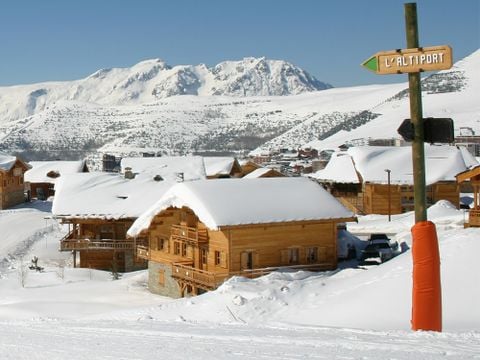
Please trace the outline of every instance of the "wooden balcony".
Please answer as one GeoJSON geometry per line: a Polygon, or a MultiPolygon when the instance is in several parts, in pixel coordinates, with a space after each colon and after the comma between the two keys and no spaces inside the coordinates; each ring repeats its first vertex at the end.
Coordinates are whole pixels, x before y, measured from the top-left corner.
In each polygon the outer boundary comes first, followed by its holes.
{"type": "Polygon", "coordinates": [[[179,263],[172,264],[172,277],[176,279],[180,282],[186,283],[193,286],[203,289],[208,290],[212,290],[218,287],[229,275],[228,273],[221,274],[202,270],[193,268],[193,267],[184,265],[179,263]]]}
{"type": "Polygon", "coordinates": [[[134,242],[129,240],[102,239],[102,240],[83,238],[72,238],[73,234],[72,232],[67,234],[64,238],[60,240],[60,251],[85,250],[118,250],[122,251],[134,249],[134,242]]]}
{"type": "Polygon", "coordinates": [[[468,227],[480,227],[480,210],[478,209],[470,209],[469,212],[468,227]]]}
{"type": "Polygon", "coordinates": [[[182,225],[171,225],[171,239],[173,240],[185,242],[190,244],[198,246],[200,244],[204,244],[208,242],[208,237],[206,229],[199,229],[182,225]]]}
{"type": "Polygon", "coordinates": [[[174,263],[172,266],[172,277],[176,279],[179,283],[187,284],[205,290],[214,290],[219,286],[227,279],[233,276],[241,276],[249,278],[254,278],[266,275],[274,271],[283,270],[318,270],[316,271],[332,269],[335,265],[330,263],[316,264],[300,265],[277,267],[260,268],[256,269],[225,273],[217,273],[194,268],[187,262],[185,263],[174,263]]]}

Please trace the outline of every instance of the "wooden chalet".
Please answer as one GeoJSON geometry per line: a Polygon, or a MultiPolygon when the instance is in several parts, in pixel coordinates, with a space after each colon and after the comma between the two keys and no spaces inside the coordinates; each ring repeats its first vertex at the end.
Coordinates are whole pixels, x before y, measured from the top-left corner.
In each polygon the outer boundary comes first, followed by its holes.
{"type": "Polygon", "coordinates": [[[0,152],[0,210],[8,208],[25,202],[24,175],[27,170],[30,169],[30,166],[17,157],[8,155],[0,152]]]}
{"type": "Polygon", "coordinates": [[[162,166],[151,168],[147,171],[138,166],[139,172],[134,172],[132,168],[124,174],[112,173],[83,173],[66,175],[57,183],[52,212],[63,223],[69,225],[69,232],[60,242],[60,251],[72,251],[74,258],[74,266],[123,272],[146,268],[147,262],[134,256],[136,245],[132,238],[126,238],[126,232],[133,223],[141,214],[158,200],[177,180],[177,173],[182,171],[184,180],[192,180],[205,179],[203,163],[202,159],[198,157],[188,158],[177,158],[164,157],[162,166]]]}
{"type": "Polygon", "coordinates": [[[474,196],[473,205],[469,210],[469,214],[468,221],[465,225],[465,227],[480,227],[480,166],[476,166],[455,176],[458,183],[470,182],[472,187],[474,196]]]}
{"type": "Polygon", "coordinates": [[[49,196],[54,196],[55,192],[54,187],[56,182],[60,177],[68,174],[77,173],[88,172],[88,168],[85,160],[80,160],[78,161],[33,161],[29,163],[32,168],[25,173],[25,182],[26,188],[30,193],[30,198],[36,198],[40,200],[46,200],[49,196]]]}
{"type": "MultiPolygon", "coordinates": [[[[411,156],[411,147],[387,147],[365,146],[351,148],[334,154],[325,168],[312,175],[318,181],[345,205],[358,214],[398,214],[414,210],[412,163],[411,156]]],[[[427,206],[431,205],[440,200],[447,200],[459,208],[459,197],[460,189],[455,179],[455,175],[477,162],[466,150],[452,146],[438,146],[425,144],[425,149],[427,206]]]]}
{"type": "Polygon", "coordinates": [[[186,182],[174,186],[146,213],[139,218],[127,233],[133,239],[148,238],[148,246],[137,246],[137,256],[149,261],[149,291],[167,296],[178,297],[197,294],[217,287],[228,278],[235,275],[254,277],[260,276],[280,268],[320,270],[335,269],[337,265],[336,243],[337,223],[353,220],[353,213],[349,211],[316,183],[304,178],[289,178],[285,177],[242,180],[217,180],[186,182]]]}

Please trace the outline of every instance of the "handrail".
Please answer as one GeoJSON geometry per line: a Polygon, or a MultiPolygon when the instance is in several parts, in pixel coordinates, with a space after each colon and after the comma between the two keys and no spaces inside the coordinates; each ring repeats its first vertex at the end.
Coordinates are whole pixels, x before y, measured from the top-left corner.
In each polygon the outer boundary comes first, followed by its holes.
{"type": "Polygon", "coordinates": [[[60,251],[79,250],[129,250],[134,249],[134,242],[127,240],[115,240],[111,239],[101,240],[77,239],[69,239],[67,240],[62,240],[60,243],[60,251]]]}

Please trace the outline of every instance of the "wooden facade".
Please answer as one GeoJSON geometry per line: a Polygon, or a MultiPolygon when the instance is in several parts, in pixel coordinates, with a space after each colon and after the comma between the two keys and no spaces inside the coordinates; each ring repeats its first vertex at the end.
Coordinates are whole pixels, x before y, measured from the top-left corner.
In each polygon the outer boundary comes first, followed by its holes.
{"type": "MultiPolygon", "coordinates": [[[[363,186],[363,211],[367,214],[388,214],[390,209],[390,214],[399,214],[414,210],[414,196],[413,185],[408,185],[365,183],[363,186]]],[[[426,190],[427,206],[430,206],[440,200],[448,200],[458,208],[459,206],[459,185],[454,182],[443,181],[427,186],[426,190]]]]}
{"type": "Polygon", "coordinates": [[[149,290],[167,296],[178,297],[197,294],[203,291],[214,289],[226,279],[234,275],[253,277],[259,276],[282,267],[317,270],[335,269],[337,265],[336,244],[336,223],[353,219],[337,219],[229,226],[222,227],[217,230],[210,229],[203,224],[191,209],[184,207],[163,210],[153,218],[149,228],[144,234],[148,239],[148,247],[141,246],[137,247],[137,256],[149,261],[149,290]]]}
{"type": "Polygon", "coordinates": [[[70,231],[60,242],[60,251],[72,251],[74,255],[74,266],[78,266],[82,268],[88,268],[119,272],[126,272],[146,268],[147,264],[145,260],[139,259],[134,256],[135,244],[133,240],[126,238],[126,232],[135,219],[109,220],[99,219],[67,218],[61,220],[65,224],[69,224],[70,231]],[[77,263],[77,254],[79,258],[77,263]]]}
{"type": "Polygon", "coordinates": [[[7,168],[0,167],[0,209],[5,209],[22,203],[25,201],[24,182],[24,174],[29,168],[29,166],[18,158],[13,164],[7,168]]]}
{"type": "Polygon", "coordinates": [[[468,221],[465,225],[465,227],[480,227],[480,166],[476,167],[461,173],[456,176],[457,182],[460,183],[469,182],[472,187],[474,197],[473,206],[469,210],[469,214],[468,221]]]}

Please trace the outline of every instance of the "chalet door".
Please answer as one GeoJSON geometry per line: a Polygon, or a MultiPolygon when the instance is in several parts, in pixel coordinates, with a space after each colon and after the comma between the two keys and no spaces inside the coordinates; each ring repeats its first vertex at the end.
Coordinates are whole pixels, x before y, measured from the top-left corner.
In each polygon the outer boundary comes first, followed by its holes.
{"type": "Polygon", "coordinates": [[[253,259],[254,259],[253,252],[249,251],[250,252],[243,252],[241,255],[241,269],[244,270],[251,270],[254,268],[253,259]]]}

